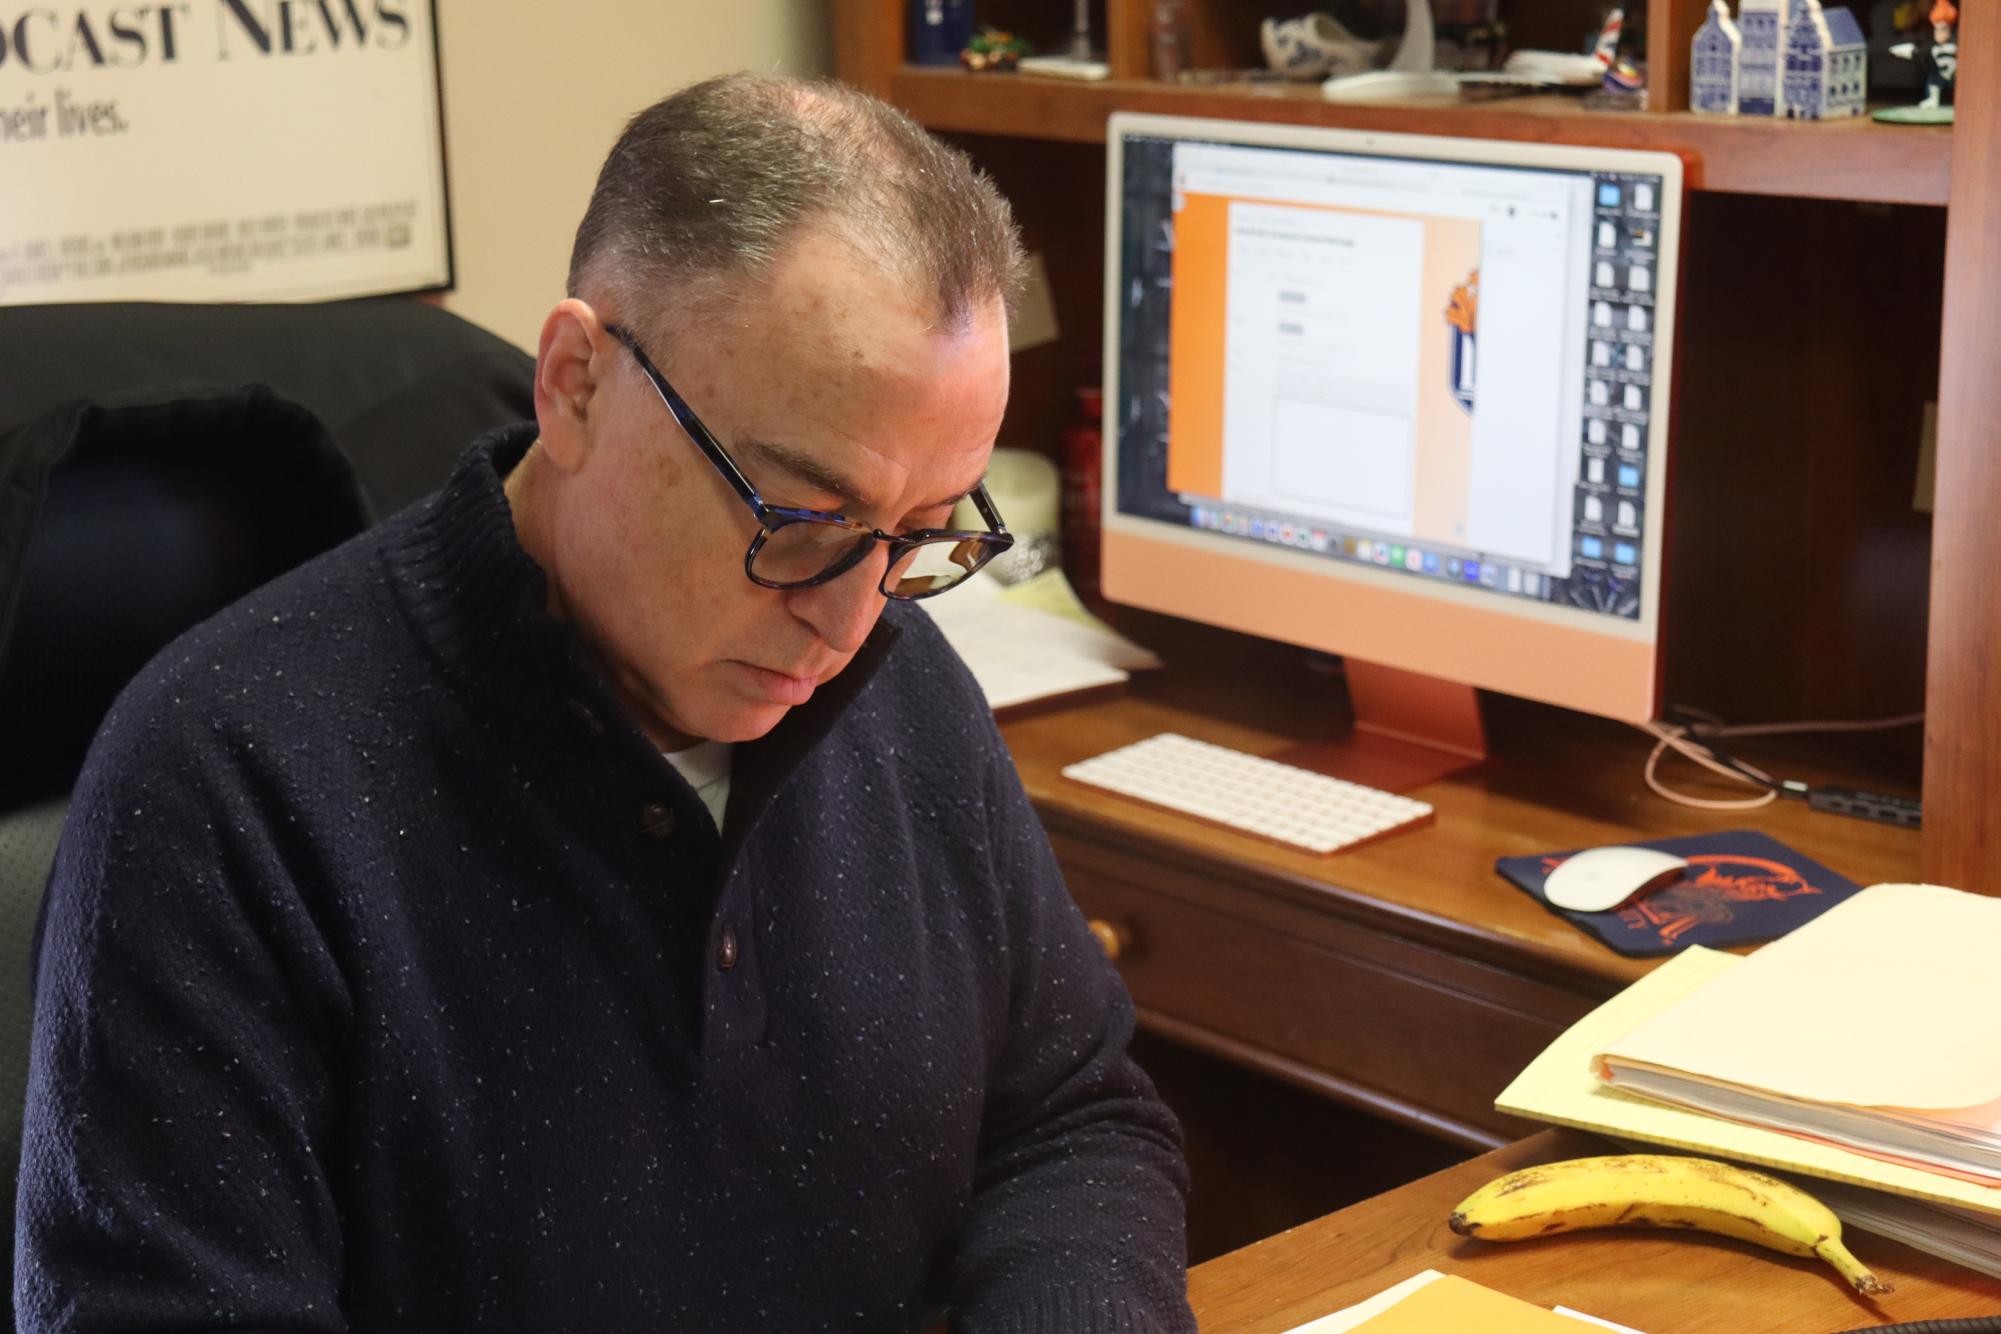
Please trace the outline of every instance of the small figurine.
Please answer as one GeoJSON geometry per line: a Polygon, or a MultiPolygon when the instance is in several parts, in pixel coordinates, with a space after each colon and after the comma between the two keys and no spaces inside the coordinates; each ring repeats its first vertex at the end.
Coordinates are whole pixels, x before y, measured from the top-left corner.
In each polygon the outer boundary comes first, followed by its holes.
{"type": "Polygon", "coordinates": [[[1926,92],[1925,98],[1916,105],[1930,110],[1952,104],[1957,61],[1956,30],[1957,11],[1950,0],[1937,0],[1930,12],[1933,38],[1920,53],[1915,42],[1904,42],[1891,47],[1890,53],[1900,58],[1920,60],[1926,92]]]}
{"type": "Polygon", "coordinates": [[[979,72],[991,70],[1011,71],[1017,68],[1021,56],[1029,52],[1029,44],[1007,32],[984,24],[979,32],[972,37],[959,56],[960,64],[970,72],[979,72]]]}
{"type": "Polygon", "coordinates": [[[1696,112],[1716,114],[1736,114],[1738,107],[1739,63],[1743,39],[1725,0],[1710,0],[1708,16],[1692,41],[1690,108],[1696,112]]]}
{"type": "Polygon", "coordinates": [[[1784,36],[1781,89],[1779,99],[1780,113],[1790,118],[1831,119],[1862,115],[1865,110],[1867,74],[1867,43],[1852,13],[1846,8],[1823,9],[1820,0],[1791,0],[1791,11],[1784,36]]]}
{"type": "Polygon", "coordinates": [[[1738,83],[1738,110],[1742,115],[1783,115],[1781,73],[1783,69],[1783,46],[1789,11],[1788,0],[1741,0],[1737,21],[1741,36],[1738,83]]]}

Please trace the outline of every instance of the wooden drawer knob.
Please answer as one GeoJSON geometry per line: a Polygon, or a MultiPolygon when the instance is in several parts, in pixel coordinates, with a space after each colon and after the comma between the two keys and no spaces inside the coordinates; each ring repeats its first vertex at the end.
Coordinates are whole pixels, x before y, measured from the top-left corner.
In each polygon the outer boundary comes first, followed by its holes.
{"type": "Polygon", "coordinates": [[[1105,919],[1093,918],[1087,923],[1109,960],[1117,961],[1130,942],[1129,932],[1105,919]]]}

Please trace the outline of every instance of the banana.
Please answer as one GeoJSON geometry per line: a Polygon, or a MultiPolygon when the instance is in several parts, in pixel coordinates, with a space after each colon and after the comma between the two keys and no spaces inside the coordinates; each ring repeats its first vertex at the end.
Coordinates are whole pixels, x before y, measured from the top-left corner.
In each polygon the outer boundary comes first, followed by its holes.
{"type": "Polygon", "coordinates": [[[1463,1236],[1503,1242],[1598,1227],[1633,1226],[1696,1228],[1748,1241],[1791,1255],[1818,1257],[1830,1264],[1859,1292],[1875,1295],[1892,1291],[1844,1248],[1838,1217],[1813,1196],[1773,1177],[1709,1159],[1671,1155],[1626,1155],[1574,1159],[1525,1168],[1492,1180],[1461,1203],[1448,1220],[1452,1231],[1463,1236]]]}

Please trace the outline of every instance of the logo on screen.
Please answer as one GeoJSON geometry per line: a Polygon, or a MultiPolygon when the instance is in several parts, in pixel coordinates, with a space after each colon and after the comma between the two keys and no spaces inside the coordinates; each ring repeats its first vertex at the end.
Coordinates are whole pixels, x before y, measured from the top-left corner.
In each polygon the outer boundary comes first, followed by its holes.
{"type": "Polygon", "coordinates": [[[1474,411],[1475,357],[1479,271],[1475,268],[1465,282],[1454,287],[1445,316],[1449,346],[1448,369],[1451,393],[1455,401],[1470,416],[1474,411]]]}

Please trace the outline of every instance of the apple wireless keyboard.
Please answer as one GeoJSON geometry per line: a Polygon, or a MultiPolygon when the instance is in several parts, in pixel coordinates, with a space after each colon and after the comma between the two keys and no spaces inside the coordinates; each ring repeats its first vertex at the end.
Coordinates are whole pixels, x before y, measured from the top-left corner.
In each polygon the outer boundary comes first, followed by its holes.
{"type": "Polygon", "coordinates": [[[1426,803],[1174,733],[1163,733],[1064,767],[1062,776],[1132,799],[1322,856],[1431,820],[1434,809],[1426,803]]]}

